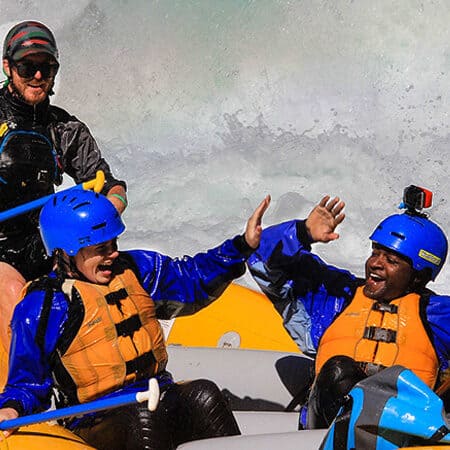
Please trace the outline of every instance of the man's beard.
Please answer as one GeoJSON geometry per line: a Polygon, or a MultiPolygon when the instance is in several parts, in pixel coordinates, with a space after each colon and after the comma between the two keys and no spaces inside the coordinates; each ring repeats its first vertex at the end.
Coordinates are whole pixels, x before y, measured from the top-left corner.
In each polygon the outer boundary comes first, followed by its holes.
{"type": "MultiPolygon", "coordinates": [[[[28,103],[21,93],[20,93],[15,85],[13,80],[12,77],[9,77],[9,81],[7,86],[11,89],[10,90],[11,94],[23,102],[28,104],[28,103]]],[[[54,77],[47,95],[47,97],[54,95],[54,91],[53,89],[55,82],[55,81],[54,77]]]]}

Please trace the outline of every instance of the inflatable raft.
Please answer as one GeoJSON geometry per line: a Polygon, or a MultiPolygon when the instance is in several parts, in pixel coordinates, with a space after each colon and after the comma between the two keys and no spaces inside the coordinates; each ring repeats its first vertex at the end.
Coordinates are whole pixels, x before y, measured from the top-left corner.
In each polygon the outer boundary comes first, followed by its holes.
{"type": "MultiPolygon", "coordinates": [[[[256,350],[169,346],[169,370],[173,372],[176,379],[188,379],[204,377],[214,380],[222,390],[230,399],[242,436],[210,439],[187,443],[177,447],[181,450],[201,450],[205,449],[224,450],[271,450],[278,447],[288,450],[314,450],[319,448],[328,430],[312,430],[298,431],[299,412],[286,412],[286,408],[293,398],[284,380],[286,373],[279,369],[292,366],[297,368],[299,363],[309,363],[309,357],[296,353],[256,350]],[[280,365],[284,361],[291,363],[280,365]]],[[[413,448],[424,450],[450,449],[448,445],[417,447],[413,448]]]]}
{"type": "Polygon", "coordinates": [[[251,289],[232,283],[225,291],[222,296],[206,308],[191,316],[181,317],[165,323],[165,334],[168,345],[178,345],[192,347],[210,347],[267,350],[299,353],[298,347],[288,334],[283,326],[282,319],[266,296],[251,289]]]}
{"type": "MultiPolygon", "coordinates": [[[[172,372],[176,380],[206,378],[215,381],[229,399],[243,436],[218,438],[192,442],[181,445],[178,449],[189,450],[215,449],[220,450],[272,449],[281,446],[285,449],[318,449],[327,430],[298,431],[298,412],[285,412],[292,401],[294,393],[289,380],[298,378],[298,370],[312,363],[311,359],[301,354],[284,329],[280,318],[270,302],[261,294],[237,285],[231,285],[217,302],[193,316],[176,320],[168,327],[168,347],[169,359],[168,370],[172,372]]],[[[0,441],[0,450],[54,450],[64,450],[93,449],[78,437],[58,425],[46,423],[22,428],[6,440],[0,441]]],[[[7,359],[5,351],[0,348],[0,383],[4,384],[7,371],[7,359]]],[[[432,447],[421,447],[430,450],[450,447],[432,447]]]]}
{"type": "MultiPolygon", "coordinates": [[[[210,439],[195,441],[189,443],[183,444],[178,447],[179,450],[207,450],[211,449],[218,450],[272,450],[278,448],[285,450],[318,450],[326,434],[327,430],[310,430],[303,431],[280,433],[272,433],[253,435],[247,435],[210,439]]],[[[400,450],[439,450],[450,449],[450,446],[426,446],[422,447],[404,447],[400,450]]],[[[367,450],[365,449],[356,449],[359,450],[367,450]]]]}
{"type": "Polygon", "coordinates": [[[168,368],[176,380],[206,378],[213,380],[222,390],[229,399],[233,409],[243,411],[284,411],[293,399],[293,393],[289,389],[291,379],[295,377],[301,367],[311,364],[311,360],[302,354],[286,352],[254,350],[168,346],[169,361],[168,368]]]}

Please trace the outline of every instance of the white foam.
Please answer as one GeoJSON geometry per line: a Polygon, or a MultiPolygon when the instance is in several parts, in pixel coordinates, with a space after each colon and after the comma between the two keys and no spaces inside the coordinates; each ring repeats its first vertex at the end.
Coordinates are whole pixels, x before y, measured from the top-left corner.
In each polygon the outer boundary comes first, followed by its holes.
{"type": "MultiPolygon", "coordinates": [[[[56,31],[62,61],[54,103],[66,108],[88,124],[118,176],[128,180],[130,204],[125,216],[129,231],[122,240],[122,247],[151,247],[174,256],[198,252],[242,230],[247,216],[265,194],[271,192],[274,201],[265,223],[303,216],[324,193],[340,195],[347,201],[347,219],[341,227],[341,242],[315,246],[328,260],[361,273],[369,248],[368,236],[378,221],[395,210],[405,186],[416,183],[436,192],[432,216],[448,231],[450,227],[448,198],[450,191],[447,157],[450,140],[448,120],[449,91],[448,27],[450,12],[444,4],[413,4],[409,1],[383,2],[337,0],[333,2],[226,2],[215,0],[204,2],[165,2],[97,0],[63,4],[51,0],[31,1],[3,5],[0,29],[4,34],[12,23],[31,17],[44,21],[56,31]]],[[[435,287],[444,291],[450,276],[449,269],[444,269],[435,287]]]]}

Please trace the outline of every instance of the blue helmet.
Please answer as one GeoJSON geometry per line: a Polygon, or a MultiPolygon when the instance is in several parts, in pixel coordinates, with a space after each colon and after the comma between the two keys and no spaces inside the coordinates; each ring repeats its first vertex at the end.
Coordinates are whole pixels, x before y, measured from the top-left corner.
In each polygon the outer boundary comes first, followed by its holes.
{"type": "Polygon", "coordinates": [[[431,280],[434,280],[440,271],[446,259],[448,248],[447,238],[441,228],[426,217],[405,213],[390,216],[385,219],[379,224],[370,237],[373,242],[394,251],[410,260],[413,268],[419,271],[427,268],[431,270],[431,280]]]}
{"type": "Polygon", "coordinates": [[[42,208],[39,219],[41,236],[48,255],[51,256],[56,249],[61,249],[71,256],[76,255],[81,248],[102,243],[115,238],[125,230],[125,226],[118,212],[111,202],[104,196],[89,190],[73,189],[68,192],[63,191],[54,195],[42,208]]]}

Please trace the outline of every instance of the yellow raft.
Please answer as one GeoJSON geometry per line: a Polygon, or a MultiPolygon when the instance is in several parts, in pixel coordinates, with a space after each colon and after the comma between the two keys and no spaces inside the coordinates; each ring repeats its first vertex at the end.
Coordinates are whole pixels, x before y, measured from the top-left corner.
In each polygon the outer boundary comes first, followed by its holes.
{"type": "Polygon", "coordinates": [[[0,450],[88,450],[94,449],[87,444],[80,438],[59,425],[52,425],[45,423],[21,428],[9,437],[0,441],[0,450]]]}
{"type": "Polygon", "coordinates": [[[226,290],[220,298],[206,308],[191,316],[176,318],[166,332],[167,344],[191,347],[207,347],[236,348],[258,350],[266,350],[290,352],[299,352],[298,348],[283,326],[282,319],[266,296],[253,290],[233,283],[226,290]]]}

